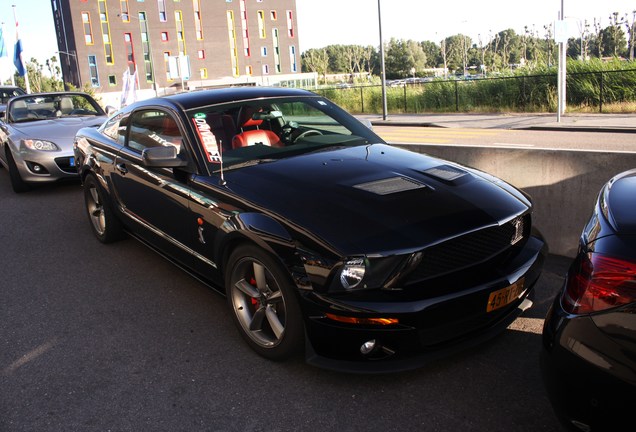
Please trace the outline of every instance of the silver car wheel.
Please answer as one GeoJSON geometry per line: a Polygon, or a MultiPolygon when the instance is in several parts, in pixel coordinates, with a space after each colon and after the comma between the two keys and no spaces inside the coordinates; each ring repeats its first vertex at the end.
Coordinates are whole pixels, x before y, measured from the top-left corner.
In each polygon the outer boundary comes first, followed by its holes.
{"type": "Polygon", "coordinates": [[[271,273],[263,264],[251,257],[245,257],[235,266],[232,276],[231,301],[234,312],[244,332],[258,345],[264,348],[271,348],[277,345],[283,337],[285,331],[286,315],[285,299],[277,281],[271,273]]]}
{"type": "Polygon", "coordinates": [[[104,209],[96,185],[92,184],[89,187],[89,194],[87,195],[86,204],[90,220],[96,232],[100,235],[104,235],[106,228],[106,223],[104,209]]]}

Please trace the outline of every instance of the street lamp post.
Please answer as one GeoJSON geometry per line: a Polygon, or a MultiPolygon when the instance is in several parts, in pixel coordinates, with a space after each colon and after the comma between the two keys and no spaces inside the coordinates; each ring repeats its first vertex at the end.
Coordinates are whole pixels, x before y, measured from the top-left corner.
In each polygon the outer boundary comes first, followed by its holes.
{"type": "Polygon", "coordinates": [[[383,114],[383,120],[387,120],[387,106],[386,83],[386,76],[384,56],[384,48],[382,34],[381,9],[381,4],[380,0],[378,0],[378,16],[379,26],[380,48],[381,74],[382,90],[383,114]]]}
{"type": "MultiPolygon", "coordinates": [[[[70,66],[69,57],[73,57],[75,61],[76,71],[77,76],[78,88],[81,89],[82,87],[81,73],[79,68],[79,64],[76,52],[69,52],[60,50],[56,53],[65,54],[67,57],[67,66],[70,71],[70,66]]],[[[67,88],[66,82],[63,76],[65,90],[69,90],[67,88]]]]}

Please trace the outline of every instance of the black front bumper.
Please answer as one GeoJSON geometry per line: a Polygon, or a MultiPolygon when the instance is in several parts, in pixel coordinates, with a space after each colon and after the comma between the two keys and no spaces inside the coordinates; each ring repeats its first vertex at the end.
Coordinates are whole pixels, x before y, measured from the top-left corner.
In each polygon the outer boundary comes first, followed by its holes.
{"type": "MultiPolygon", "coordinates": [[[[357,373],[380,373],[404,371],[419,367],[428,362],[480,344],[502,332],[525,310],[533,304],[529,298],[540,275],[547,250],[545,243],[539,238],[532,238],[521,253],[504,267],[492,272],[496,277],[474,283],[465,280],[461,289],[450,293],[433,296],[393,293],[363,293],[357,296],[340,298],[320,296],[314,293],[303,295],[301,304],[305,312],[307,334],[306,359],[309,364],[328,369],[357,373]],[[485,312],[490,293],[514,284],[523,279],[523,291],[516,299],[506,306],[491,312],[485,312]],[[329,318],[327,313],[339,316],[397,318],[399,323],[385,326],[342,323],[329,318]],[[361,346],[369,341],[375,341],[376,347],[371,353],[362,354],[361,346]]],[[[430,287],[423,285],[421,289],[424,294],[430,287]]]]}

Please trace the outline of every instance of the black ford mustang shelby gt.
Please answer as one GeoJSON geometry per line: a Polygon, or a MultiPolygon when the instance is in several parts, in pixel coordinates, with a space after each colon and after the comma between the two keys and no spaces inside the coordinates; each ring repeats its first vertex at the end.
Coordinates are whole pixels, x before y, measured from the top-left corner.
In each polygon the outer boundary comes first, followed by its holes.
{"type": "Polygon", "coordinates": [[[416,367],[426,360],[484,340],[502,330],[532,302],[527,298],[540,274],[547,246],[532,225],[532,203],[522,192],[489,175],[450,162],[394,148],[353,117],[323,97],[299,89],[247,88],[198,91],[138,102],[119,111],[99,129],[80,129],[75,141],[75,154],[85,192],[86,210],[96,237],[105,244],[118,238],[125,230],[226,295],[232,316],[246,342],[261,355],[271,359],[284,359],[305,348],[308,362],[323,367],[353,371],[401,370],[416,367]]]}

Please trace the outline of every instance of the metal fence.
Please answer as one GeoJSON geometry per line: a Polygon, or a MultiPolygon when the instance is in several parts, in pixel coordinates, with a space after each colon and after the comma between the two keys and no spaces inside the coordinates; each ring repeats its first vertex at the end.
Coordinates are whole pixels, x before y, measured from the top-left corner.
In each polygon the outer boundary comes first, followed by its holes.
{"type": "MultiPolygon", "coordinates": [[[[552,74],[538,75],[512,76],[471,79],[436,80],[413,83],[402,83],[397,86],[387,86],[387,108],[390,113],[456,112],[486,111],[491,112],[509,111],[520,112],[535,112],[556,111],[558,102],[557,93],[557,74],[552,74]]],[[[620,104],[629,106],[620,109],[624,111],[636,110],[636,69],[626,70],[568,73],[566,94],[568,109],[604,112],[604,106],[620,104]]],[[[317,89],[313,91],[330,99],[354,113],[382,113],[382,94],[380,85],[373,86],[353,86],[317,89]]]]}

